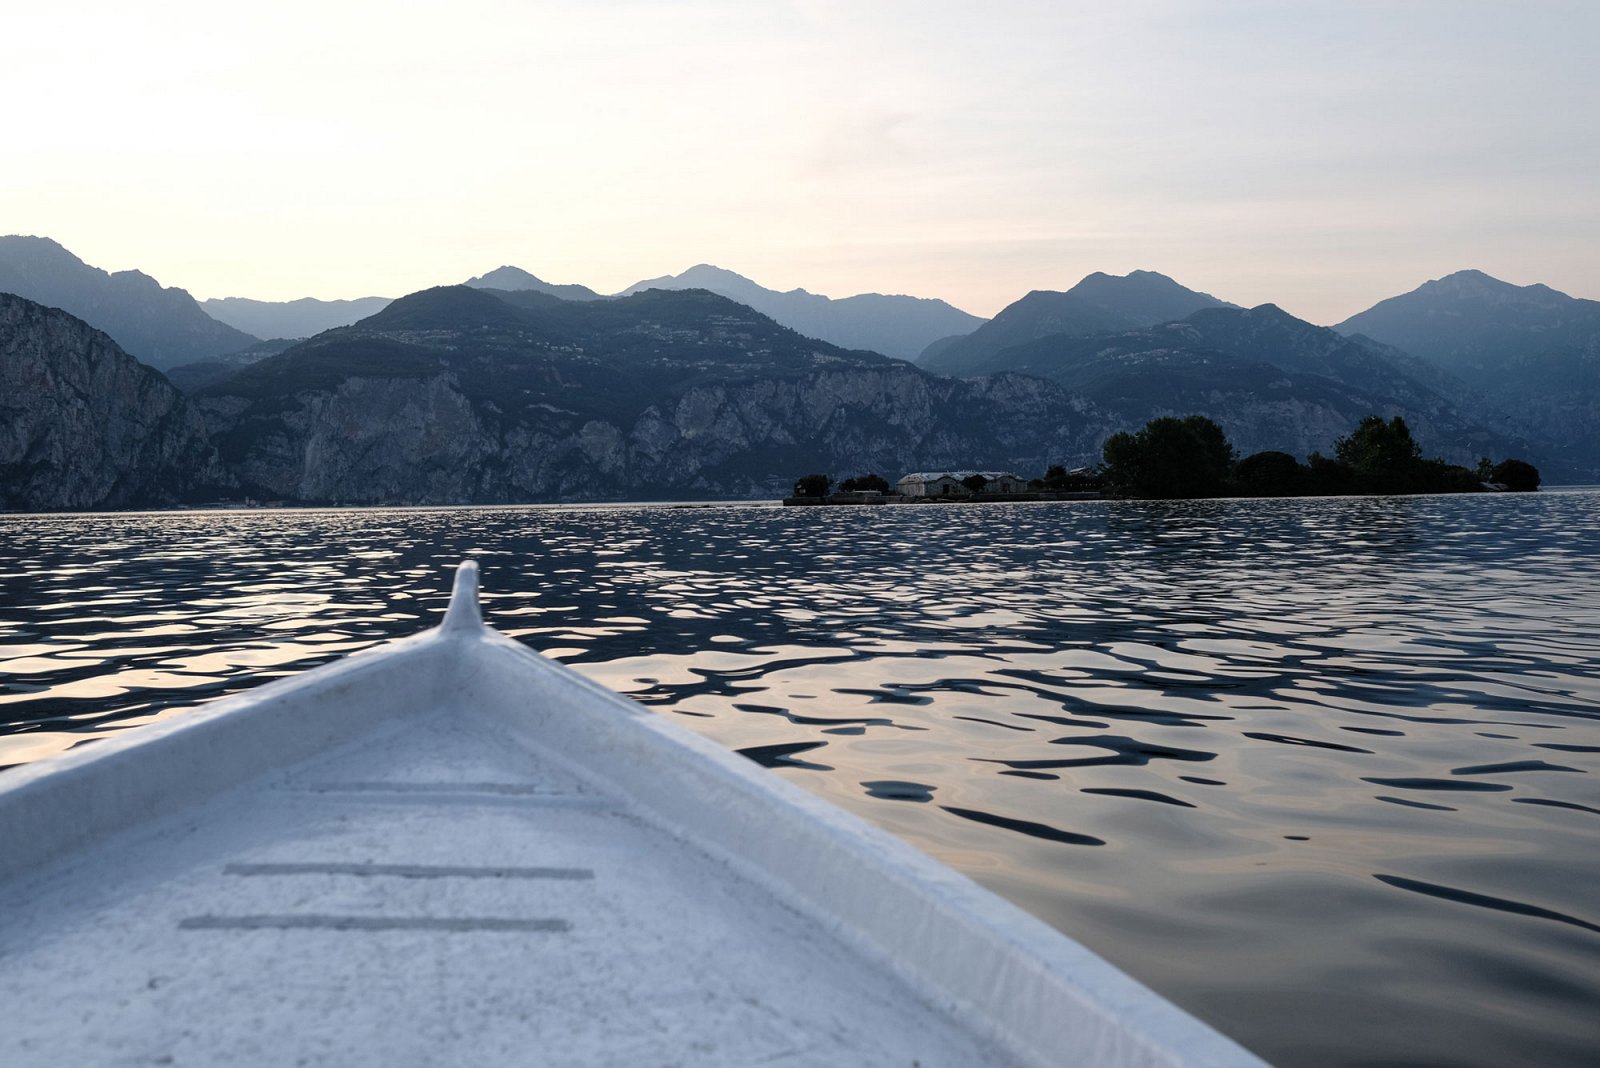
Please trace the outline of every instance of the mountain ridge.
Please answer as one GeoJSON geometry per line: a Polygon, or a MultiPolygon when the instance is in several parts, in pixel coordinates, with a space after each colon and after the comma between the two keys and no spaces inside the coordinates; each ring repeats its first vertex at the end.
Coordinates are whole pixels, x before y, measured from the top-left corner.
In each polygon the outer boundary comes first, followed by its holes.
{"type": "Polygon", "coordinates": [[[622,297],[650,289],[705,289],[744,304],[801,333],[845,348],[873,351],[910,361],[935,339],[975,329],[983,320],[936,298],[869,293],[834,299],[798,288],[787,291],[771,290],[735,272],[702,262],[677,275],[668,275],[637,282],[616,294],[622,297]]]}
{"type": "Polygon", "coordinates": [[[262,339],[308,337],[339,326],[348,325],[380,310],[394,298],[379,296],[330,300],[308,297],[278,302],[239,297],[210,298],[200,302],[201,308],[218,321],[262,339]]]}
{"type": "Polygon", "coordinates": [[[505,290],[509,291],[534,290],[564,299],[585,301],[605,299],[604,297],[589,287],[579,284],[560,284],[547,282],[519,267],[504,265],[468,280],[463,285],[475,288],[505,290]]]}
{"type": "Polygon", "coordinates": [[[1133,329],[1179,318],[1206,307],[1237,307],[1208,294],[1188,289],[1167,276],[1149,270],[1136,270],[1122,277],[1095,271],[1066,291],[1034,290],[1006,307],[991,320],[961,339],[940,339],[918,356],[918,364],[931,372],[961,376],[981,373],[1003,349],[1055,334],[1091,334],[1133,329]]]}
{"type": "Polygon", "coordinates": [[[1409,292],[1381,301],[1334,327],[1343,333],[1356,333],[1405,350],[1457,376],[1521,424],[1537,429],[1557,446],[1556,452],[1584,478],[1600,478],[1600,302],[1571,296],[1542,284],[1516,286],[1473,269],[1431,280],[1409,292]]]}
{"type": "Polygon", "coordinates": [[[187,291],[176,287],[164,287],[150,276],[138,270],[111,272],[89,265],[50,238],[21,235],[0,236],[0,291],[64,311],[113,337],[122,349],[155,368],[166,368],[240,350],[261,339],[211,318],[187,291]]]}
{"type": "Polygon", "coordinates": [[[1239,435],[1242,449],[1270,448],[1303,454],[1332,445],[1327,433],[1369,414],[1403,415],[1429,447],[1453,462],[1470,464],[1483,455],[1529,454],[1530,442],[1468,387],[1422,359],[1372,343],[1360,342],[1294,317],[1275,305],[1203,308],[1185,318],[1130,331],[1080,335],[1055,334],[999,351],[982,370],[1036,375],[1081,393],[1103,408],[1138,420],[1147,410],[1165,414],[1204,413],[1224,424],[1245,422],[1256,406],[1304,409],[1298,426],[1286,416],[1275,424],[1276,444],[1264,443],[1251,432],[1239,435]]]}

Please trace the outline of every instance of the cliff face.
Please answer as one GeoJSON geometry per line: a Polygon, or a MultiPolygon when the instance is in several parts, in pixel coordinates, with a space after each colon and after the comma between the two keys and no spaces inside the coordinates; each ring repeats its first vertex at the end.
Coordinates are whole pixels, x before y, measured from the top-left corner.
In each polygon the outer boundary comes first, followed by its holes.
{"type": "Polygon", "coordinates": [[[1035,474],[1052,462],[1086,462],[1113,426],[1076,409],[1061,389],[1029,378],[959,384],[900,367],[850,367],[798,375],[694,386],[631,417],[593,418],[549,405],[512,414],[490,401],[470,399],[453,371],[426,377],[350,377],[332,388],[303,392],[269,415],[235,398],[214,395],[201,399],[210,419],[219,427],[251,427],[236,463],[242,481],[263,496],[358,503],[429,503],[780,495],[805,471],[900,473],[920,466],[999,467],[1035,474]]]}
{"type": "Polygon", "coordinates": [[[214,487],[225,480],[199,414],[163,376],[123,352],[106,334],[61,311],[0,292],[0,504],[0,508],[34,511],[172,503],[214,487]]]}

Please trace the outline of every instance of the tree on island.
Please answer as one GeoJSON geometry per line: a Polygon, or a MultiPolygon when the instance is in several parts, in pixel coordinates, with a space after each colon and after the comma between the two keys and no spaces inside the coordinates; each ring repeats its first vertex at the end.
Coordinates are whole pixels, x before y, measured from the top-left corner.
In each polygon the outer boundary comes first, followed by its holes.
{"type": "Polygon", "coordinates": [[[1373,414],[1364,418],[1350,435],[1336,442],[1335,452],[1339,462],[1348,469],[1356,492],[1375,494],[1397,494],[1474,492],[1481,489],[1481,477],[1471,469],[1435,458],[1424,459],[1404,420],[1399,415],[1386,422],[1373,414]]]}
{"type": "Polygon", "coordinates": [[[839,487],[842,492],[874,491],[885,494],[890,493],[890,486],[886,479],[874,472],[847,479],[839,487]]]}
{"type": "Polygon", "coordinates": [[[975,496],[981,494],[987,484],[987,480],[980,474],[974,473],[961,480],[961,484],[971,492],[975,496]]]}
{"type": "Polygon", "coordinates": [[[1489,481],[1505,486],[1509,490],[1523,492],[1536,491],[1541,483],[1540,473],[1533,465],[1519,459],[1508,459],[1494,466],[1490,472],[1489,481]]]}
{"type": "Polygon", "coordinates": [[[826,496],[832,483],[832,479],[824,474],[808,474],[797,479],[794,484],[794,497],[814,497],[818,498],[826,496]]]}
{"type": "Polygon", "coordinates": [[[1248,456],[1239,461],[1234,469],[1234,480],[1237,490],[1244,496],[1269,497],[1290,496],[1305,493],[1307,469],[1292,455],[1279,451],[1263,451],[1248,456]]]}
{"type": "Polygon", "coordinates": [[[1335,442],[1335,454],[1338,460],[1353,472],[1357,482],[1366,492],[1385,493],[1412,493],[1420,481],[1422,461],[1420,446],[1414,440],[1403,418],[1396,416],[1387,422],[1377,415],[1369,415],[1362,420],[1351,434],[1335,442]]]}
{"type": "Polygon", "coordinates": [[[1205,416],[1163,417],[1150,421],[1137,433],[1118,432],[1107,439],[1103,447],[1106,481],[1114,491],[1129,496],[1166,499],[1221,496],[1226,491],[1235,453],[1220,426],[1205,416]]]}
{"type": "Polygon", "coordinates": [[[1351,434],[1336,441],[1334,458],[1313,452],[1304,466],[1288,453],[1264,450],[1233,463],[1233,450],[1219,426],[1202,416],[1157,418],[1135,434],[1120,432],[1107,439],[1104,448],[1106,482],[1115,493],[1129,497],[1157,498],[1211,497],[1226,494],[1253,496],[1446,493],[1479,491],[1487,471],[1491,480],[1510,489],[1536,489],[1540,483],[1537,468],[1515,459],[1491,466],[1486,458],[1476,471],[1435,458],[1425,459],[1403,418],[1370,416],[1363,418],[1351,434]]]}

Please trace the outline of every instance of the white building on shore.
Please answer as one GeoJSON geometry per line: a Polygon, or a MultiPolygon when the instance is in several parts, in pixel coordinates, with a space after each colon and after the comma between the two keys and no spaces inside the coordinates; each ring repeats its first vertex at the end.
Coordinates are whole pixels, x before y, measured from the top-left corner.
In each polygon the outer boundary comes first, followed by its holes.
{"type": "Polygon", "coordinates": [[[973,494],[964,482],[975,474],[984,478],[982,493],[1005,494],[1025,492],[1028,488],[1026,480],[1011,472],[960,470],[962,471],[918,472],[905,475],[896,483],[895,492],[901,496],[945,498],[966,497],[973,494]]]}

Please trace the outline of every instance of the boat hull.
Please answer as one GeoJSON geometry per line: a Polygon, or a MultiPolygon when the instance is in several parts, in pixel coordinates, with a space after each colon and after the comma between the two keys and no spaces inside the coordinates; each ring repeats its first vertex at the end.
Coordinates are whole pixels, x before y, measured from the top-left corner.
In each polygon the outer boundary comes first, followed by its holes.
{"type": "Polygon", "coordinates": [[[1262,1062],[1064,936],[889,835],[480,624],[470,564],[440,628],[0,776],[0,875],[16,908],[0,924],[0,997],[20,1022],[0,1030],[0,1060],[8,1064],[98,1063],[123,1048],[160,1058],[276,1063],[436,1063],[441,1059],[517,1064],[915,1064],[1254,1065],[1262,1062]]]}

